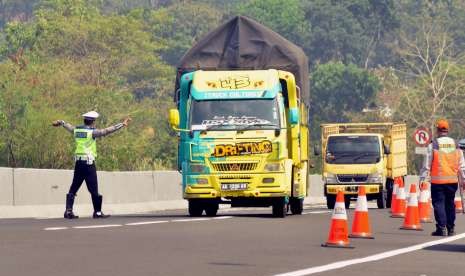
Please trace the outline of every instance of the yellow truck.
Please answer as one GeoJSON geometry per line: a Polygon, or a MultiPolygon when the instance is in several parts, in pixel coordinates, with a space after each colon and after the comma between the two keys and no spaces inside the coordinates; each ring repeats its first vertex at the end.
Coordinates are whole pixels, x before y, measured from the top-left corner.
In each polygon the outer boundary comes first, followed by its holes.
{"type": "Polygon", "coordinates": [[[175,99],[177,108],[169,111],[169,123],[179,133],[178,148],[178,170],[182,173],[183,196],[188,202],[188,211],[191,216],[216,216],[220,204],[229,204],[233,207],[272,207],[273,217],[285,217],[289,207],[292,214],[301,214],[308,184],[308,148],[309,140],[308,109],[309,91],[307,58],[302,50],[269,29],[246,17],[236,17],[213,31],[186,53],[178,65],[175,99]]]}
{"type": "MultiPolygon", "coordinates": [[[[323,172],[324,192],[328,208],[334,208],[336,195],[339,190],[344,191],[346,208],[350,206],[350,200],[357,197],[358,187],[364,184],[368,200],[376,200],[378,208],[390,207],[394,178],[403,177],[407,174],[407,156],[406,125],[399,123],[340,123],[336,124],[321,124],[321,136],[323,172]]],[[[320,151],[316,148],[316,154],[320,151]]]]}

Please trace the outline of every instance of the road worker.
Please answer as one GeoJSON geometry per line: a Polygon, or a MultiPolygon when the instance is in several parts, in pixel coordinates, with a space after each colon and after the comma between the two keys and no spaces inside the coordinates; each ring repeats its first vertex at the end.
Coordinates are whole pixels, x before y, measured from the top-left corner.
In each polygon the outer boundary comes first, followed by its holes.
{"type": "Polygon", "coordinates": [[[432,201],[436,223],[436,230],[431,234],[434,236],[450,236],[454,235],[455,219],[455,207],[454,200],[459,181],[465,179],[465,163],[463,153],[458,147],[454,139],[448,137],[449,129],[449,125],[448,121],[444,119],[440,119],[436,123],[437,136],[427,148],[427,152],[420,175],[420,181],[423,181],[430,176],[432,201]]]}
{"type": "Polygon", "coordinates": [[[74,219],[79,218],[73,212],[74,199],[84,180],[85,180],[87,188],[90,193],[94,210],[93,214],[93,218],[106,218],[110,216],[102,213],[102,203],[103,197],[98,192],[98,185],[95,161],[97,157],[96,138],[103,137],[115,132],[128,125],[131,119],[129,117],[123,120],[122,122],[104,129],[96,129],[95,124],[95,120],[100,116],[96,111],[91,111],[82,115],[84,118],[84,125],[76,127],[62,120],[53,121],[53,127],[63,126],[68,131],[73,134],[76,144],[75,152],[74,156],[75,160],[75,166],[73,180],[66,198],[66,206],[64,218],[69,219],[74,219]]]}

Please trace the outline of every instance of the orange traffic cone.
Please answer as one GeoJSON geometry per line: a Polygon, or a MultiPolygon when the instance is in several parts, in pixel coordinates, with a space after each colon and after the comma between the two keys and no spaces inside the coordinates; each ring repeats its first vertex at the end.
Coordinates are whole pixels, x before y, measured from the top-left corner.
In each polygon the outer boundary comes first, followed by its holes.
{"type": "Polygon", "coordinates": [[[391,208],[390,212],[392,213],[393,210],[396,203],[397,198],[397,194],[399,186],[399,177],[396,177],[394,180],[394,184],[392,193],[391,202],[391,208]]]}
{"type": "Polygon", "coordinates": [[[456,196],[454,199],[455,205],[455,209],[456,213],[462,213],[463,211],[463,207],[461,199],[459,196],[456,196]]]}
{"type": "Polygon", "coordinates": [[[399,187],[398,189],[395,203],[394,208],[393,208],[391,217],[396,218],[403,218],[405,217],[406,205],[406,196],[405,191],[404,184],[401,178],[400,179],[399,187]]]}
{"type": "Polygon", "coordinates": [[[350,248],[354,248],[349,245],[347,216],[345,207],[344,198],[344,194],[342,191],[338,191],[334,208],[332,216],[332,219],[329,233],[328,240],[325,244],[322,244],[323,247],[331,247],[350,248]]]}
{"type": "Polygon", "coordinates": [[[428,193],[427,183],[423,182],[421,183],[420,184],[420,193],[418,205],[420,220],[421,222],[426,223],[430,223],[432,222],[431,213],[431,205],[429,197],[429,191],[428,193]]]}
{"type": "Polygon", "coordinates": [[[406,216],[405,217],[403,226],[399,229],[410,230],[416,230],[421,231],[423,230],[420,223],[420,219],[418,205],[418,201],[416,191],[416,186],[417,185],[414,184],[410,185],[410,194],[409,199],[406,216]]]}
{"type": "Polygon", "coordinates": [[[372,236],[370,224],[369,225],[368,207],[366,195],[365,188],[364,186],[359,186],[358,196],[357,199],[351,234],[348,236],[351,238],[364,238],[373,239],[374,237],[372,236]]]}

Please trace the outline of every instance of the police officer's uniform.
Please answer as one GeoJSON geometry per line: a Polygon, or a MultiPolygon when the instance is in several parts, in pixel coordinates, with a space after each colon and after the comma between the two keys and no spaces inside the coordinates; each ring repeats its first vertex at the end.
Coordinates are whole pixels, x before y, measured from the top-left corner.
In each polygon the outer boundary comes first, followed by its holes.
{"type": "MultiPolygon", "coordinates": [[[[61,125],[66,129],[73,134],[76,143],[75,154],[75,166],[73,180],[68,193],[66,196],[66,209],[64,214],[64,218],[73,219],[78,217],[73,213],[74,197],[85,180],[87,188],[91,195],[94,211],[93,218],[104,218],[109,217],[101,212],[103,196],[98,193],[98,185],[95,161],[97,157],[97,151],[96,138],[105,136],[118,130],[125,126],[125,124],[120,123],[105,129],[97,129],[88,125],[84,125],[75,127],[70,124],[63,121],[58,121],[53,125],[61,125]]],[[[93,121],[100,116],[97,112],[92,111],[82,115],[87,121],[93,121]]]]}

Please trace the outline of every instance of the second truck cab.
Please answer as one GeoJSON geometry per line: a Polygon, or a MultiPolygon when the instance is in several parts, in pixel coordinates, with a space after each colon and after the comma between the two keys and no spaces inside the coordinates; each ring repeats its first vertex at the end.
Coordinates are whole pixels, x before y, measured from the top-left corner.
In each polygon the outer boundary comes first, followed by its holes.
{"type": "Polygon", "coordinates": [[[368,200],[376,200],[378,208],[383,208],[390,205],[390,199],[392,192],[392,186],[395,177],[404,177],[407,171],[406,154],[406,129],[404,124],[380,123],[370,124],[332,124],[322,125],[323,171],[324,193],[326,197],[328,208],[333,208],[335,203],[335,196],[339,190],[344,190],[346,206],[350,205],[350,200],[357,197],[359,185],[365,186],[368,200]]]}

